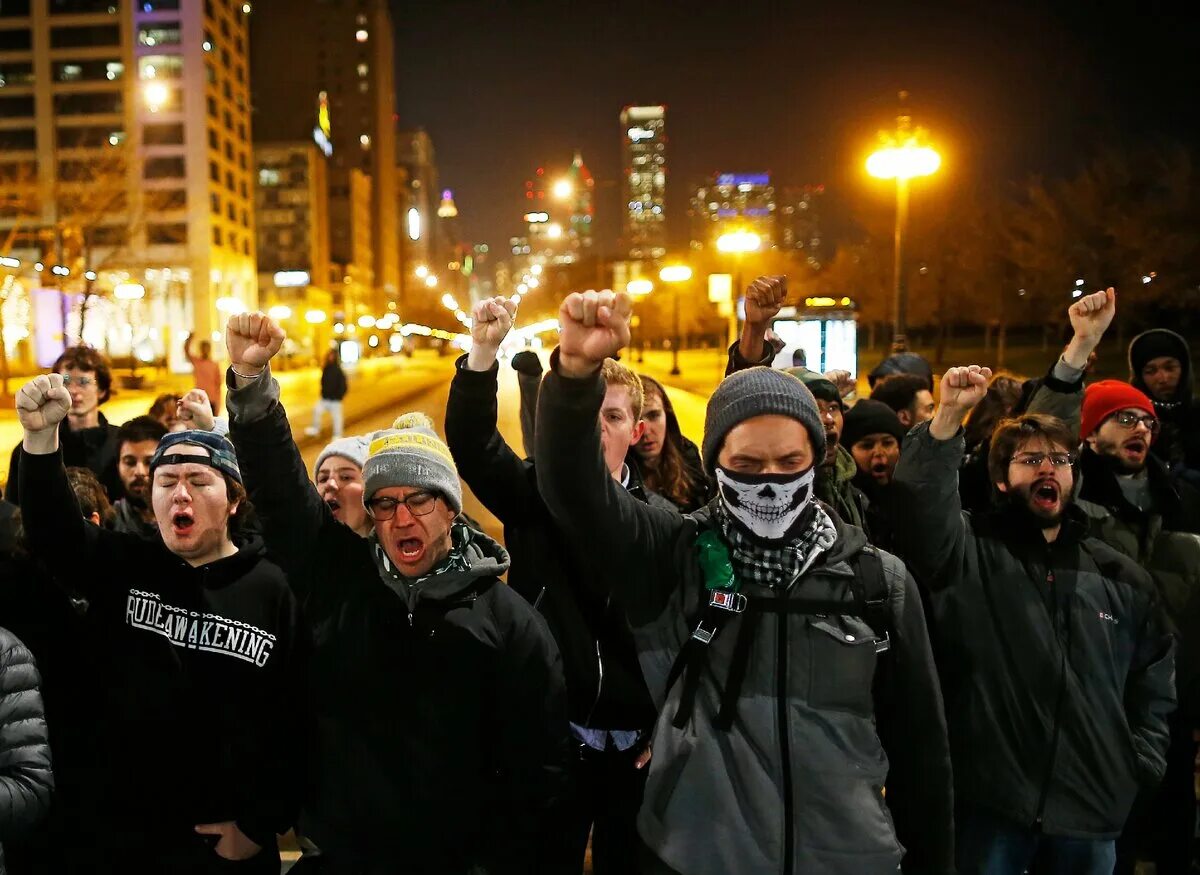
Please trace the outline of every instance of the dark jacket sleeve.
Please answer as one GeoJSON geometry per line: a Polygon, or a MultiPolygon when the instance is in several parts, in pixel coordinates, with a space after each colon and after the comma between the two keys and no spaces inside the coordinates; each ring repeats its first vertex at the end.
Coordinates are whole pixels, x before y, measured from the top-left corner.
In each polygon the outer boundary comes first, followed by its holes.
{"type": "Polygon", "coordinates": [[[79,569],[99,564],[109,568],[134,560],[131,551],[144,543],[136,536],[105,530],[83,519],[75,493],[70,486],[60,452],[42,455],[24,454],[19,477],[23,482],[21,493],[22,522],[31,554],[43,563],[51,573],[61,580],[69,581],[85,595],[91,596],[96,593],[96,586],[111,580],[109,574],[81,574],[79,569]]]}
{"type": "Polygon", "coordinates": [[[965,449],[961,429],[955,437],[944,441],[936,440],[929,432],[928,423],[921,423],[905,436],[900,460],[895,471],[895,485],[905,497],[895,505],[903,510],[892,521],[899,536],[895,542],[901,550],[903,559],[919,579],[933,591],[956,583],[964,571],[971,536],[967,518],[962,512],[958,486],[958,471],[965,449]]]}
{"type": "Polygon", "coordinates": [[[1083,373],[1079,371],[1077,377],[1072,373],[1074,370],[1060,361],[1055,364],[1033,393],[1025,412],[1050,415],[1062,420],[1067,424],[1073,434],[1079,433],[1083,395],[1083,373]]]}
{"type": "Polygon", "coordinates": [[[285,410],[279,399],[279,387],[267,367],[255,382],[239,389],[235,388],[230,374],[226,403],[230,418],[230,438],[235,447],[246,490],[263,525],[264,538],[273,558],[283,566],[293,590],[302,601],[320,580],[315,571],[318,556],[327,556],[330,542],[339,538],[357,538],[354,532],[337,521],[321,499],[310,479],[301,454],[293,439],[285,410]]]}
{"type": "Polygon", "coordinates": [[[19,442],[13,449],[10,456],[10,463],[8,471],[8,477],[5,487],[4,497],[14,505],[19,505],[20,501],[19,476],[19,469],[22,452],[21,444],[19,442]]]}
{"type": "Polygon", "coordinates": [[[467,370],[463,356],[457,363],[446,407],[445,433],[447,442],[462,478],[482,504],[507,526],[529,516],[540,502],[529,462],[520,459],[507,444],[497,427],[497,395],[498,363],[485,373],[467,370]]]}
{"type": "Polygon", "coordinates": [[[764,340],[764,353],[759,361],[750,361],[742,356],[740,350],[740,340],[730,346],[725,377],[736,372],[759,366],[770,366],[776,354],[772,344],[764,340]]]}
{"type": "Polygon", "coordinates": [[[48,811],[54,786],[47,729],[39,686],[40,681],[32,654],[6,630],[0,629],[0,842],[21,836],[34,826],[48,811]]]}
{"type": "Polygon", "coordinates": [[[1166,769],[1166,755],[1169,742],[1168,716],[1176,708],[1175,665],[1175,643],[1159,596],[1151,578],[1139,569],[1131,568],[1130,572],[1143,577],[1142,589],[1148,596],[1148,606],[1137,638],[1136,649],[1125,688],[1125,711],[1132,735],[1138,763],[1138,777],[1145,787],[1155,787],[1161,779],[1166,769]]]}
{"type": "Polygon", "coordinates": [[[886,786],[886,800],[895,824],[897,835],[907,850],[902,870],[913,873],[954,873],[953,784],[947,731],[940,685],[932,653],[921,598],[913,577],[895,560],[887,556],[884,561],[896,567],[891,596],[892,627],[890,651],[882,657],[875,698],[877,729],[890,763],[886,786]]]}
{"type": "Polygon", "coordinates": [[[503,875],[543,871],[533,863],[561,838],[551,834],[556,820],[554,815],[566,794],[571,747],[568,733],[566,692],[561,655],[542,618],[525,602],[509,592],[498,593],[507,627],[494,696],[502,717],[498,722],[495,754],[498,777],[498,794],[483,851],[483,870],[490,875],[503,875]]]}
{"type": "Polygon", "coordinates": [[[675,556],[675,547],[692,521],[686,517],[646,505],[619,487],[605,467],[600,446],[598,417],[605,389],[600,373],[581,379],[570,379],[559,374],[556,350],[539,394],[537,441],[537,480],[541,496],[575,556],[604,558],[612,573],[588,576],[598,585],[612,588],[634,626],[646,625],[659,616],[683,575],[675,556]]]}

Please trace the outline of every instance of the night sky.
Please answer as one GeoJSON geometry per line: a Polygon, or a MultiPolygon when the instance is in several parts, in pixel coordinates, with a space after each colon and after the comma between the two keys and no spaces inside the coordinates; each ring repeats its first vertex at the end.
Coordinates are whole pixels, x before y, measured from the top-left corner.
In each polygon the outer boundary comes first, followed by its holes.
{"type": "Polygon", "coordinates": [[[538,165],[566,167],[578,146],[598,183],[597,237],[603,251],[614,251],[619,228],[620,108],[631,103],[667,103],[669,228],[674,245],[687,243],[686,204],[689,186],[711,172],[769,170],[777,184],[825,183],[829,200],[848,212],[879,194],[860,168],[878,132],[894,119],[897,90],[906,88],[915,122],[929,129],[947,168],[939,184],[951,184],[959,175],[1003,179],[1067,172],[1102,143],[1167,137],[1198,142],[1199,30],[1163,4],[1103,3],[811,3],[534,0],[391,0],[396,29],[398,112],[403,126],[423,126],[433,137],[443,187],[454,188],[464,238],[501,247],[521,229],[522,185],[538,165]]]}

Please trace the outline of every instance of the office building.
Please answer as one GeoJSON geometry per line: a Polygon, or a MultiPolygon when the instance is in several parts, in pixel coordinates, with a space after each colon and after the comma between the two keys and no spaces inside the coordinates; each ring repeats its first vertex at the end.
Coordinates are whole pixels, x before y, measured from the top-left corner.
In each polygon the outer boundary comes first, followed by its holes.
{"type": "Polygon", "coordinates": [[[623,150],[623,240],[630,259],[656,259],[665,256],[667,246],[665,200],[667,171],[665,118],[666,106],[625,106],[620,115],[623,150]]]}
{"type": "Polygon", "coordinates": [[[748,231],[759,235],[761,250],[769,249],[775,245],[777,208],[774,188],[767,173],[718,173],[694,189],[688,211],[691,225],[691,248],[698,250],[716,249],[718,239],[724,234],[735,231],[748,231]]]}

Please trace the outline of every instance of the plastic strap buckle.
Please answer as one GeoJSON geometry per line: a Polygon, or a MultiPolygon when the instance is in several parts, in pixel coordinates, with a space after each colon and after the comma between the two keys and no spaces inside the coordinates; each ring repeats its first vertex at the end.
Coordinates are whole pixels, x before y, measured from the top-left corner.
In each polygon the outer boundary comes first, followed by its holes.
{"type": "Polygon", "coordinates": [[[735,613],[741,613],[745,611],[748,603],[746,596],[740,593],[721,590],[715,590],[710,593],[710,606],[718,608],[735,613]]]}

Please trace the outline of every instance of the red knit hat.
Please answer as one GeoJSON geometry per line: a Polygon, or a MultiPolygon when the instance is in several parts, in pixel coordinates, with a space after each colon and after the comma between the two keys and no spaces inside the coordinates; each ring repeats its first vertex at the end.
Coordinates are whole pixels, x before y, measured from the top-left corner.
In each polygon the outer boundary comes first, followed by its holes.
{"type": "Polygon", "coordinates": [[[1093,434],[1107,417],[1121,410],[1128,409],[1138,409],[1158,418],[1151,400],[1145,394],[1126,382],[1115,380],[1105,380],[1086,386],[1082,405],[1080,427],[1080,438],[1085,439],[1093,434]]]}

